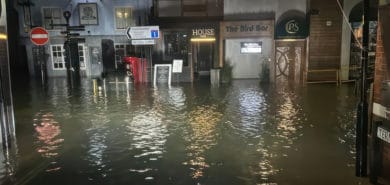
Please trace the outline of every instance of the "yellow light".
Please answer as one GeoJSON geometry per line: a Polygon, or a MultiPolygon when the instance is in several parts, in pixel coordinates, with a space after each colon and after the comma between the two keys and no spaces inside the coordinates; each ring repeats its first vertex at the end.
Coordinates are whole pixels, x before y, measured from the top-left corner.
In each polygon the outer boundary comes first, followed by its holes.
{"type": "Polygon", "coordinates": [[[214,38],[191,38],[191,42],[213,42],[217,39],[214,38]]]}
{"type": "Polygon", "coordinates": [[[299,41],[303,39],[283,39],[279,41],[290,42],[299,41]]]}
{"type": "Polygon", "coordinates": [[[5,34],[0,34],[0,40],[7,40],[7,35],[5,34]]]}
{"type": "Polygon", "coordinates": [[[122,12],[117,12],[117,16],[118,18],[122,18],[122,12]]]}

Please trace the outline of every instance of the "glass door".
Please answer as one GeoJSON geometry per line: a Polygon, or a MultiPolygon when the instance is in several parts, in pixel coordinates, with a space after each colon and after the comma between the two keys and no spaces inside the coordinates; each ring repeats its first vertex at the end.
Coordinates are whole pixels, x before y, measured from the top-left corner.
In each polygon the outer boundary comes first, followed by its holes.
{"type": "Polygon", "coordinates": [[[194,62],[194,72],[200,76],[209,76],[210,74],[210,70],[212,66],[213,62],[214,46],[214,42],[197,42],[193,44],[194,62]]]}

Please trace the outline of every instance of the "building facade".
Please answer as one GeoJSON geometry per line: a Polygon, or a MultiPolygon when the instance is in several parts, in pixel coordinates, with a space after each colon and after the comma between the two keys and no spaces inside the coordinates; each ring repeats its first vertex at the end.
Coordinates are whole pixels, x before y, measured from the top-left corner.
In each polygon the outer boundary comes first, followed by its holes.
{"type": "MultiPolygon", "coordinates": [[[[18,10],[20,33],[20,44],[24,46],[27,54],[29,74],[36,76],[46,74],[51,77],[66,75],[63,43],[65,42],[64,26],[57,26],[66,23],[63,12],[68,11],[72,14],[69,22],[70,26],[85,25],[85,31],[77,31],[86,42],[79,43],[79,57],[81,72],[83,76],[97,76],[104,72],[116,71],[121,68],[123,56],[145,56],[152,48],[153,54],[148,65],[152,71],[153,64],[170,63],[175,59],[183,60],[183,69],[181,74],[174,74],[174,79],[185,82],[190,82],[203,77],[209,78],[211,70],[223,68],[225,64],[232,65],[232,75],[233,79],[254,78],[268,78],[272,81],[280,83],[335,82],[355,80],[359,73],[359,48],[355,49],[357,39],[351,39],[353,30],[358,36],[360,20],[353,18],[361,12],[361,1],[357,0],[332,1],[331,3],[318,0],[263,1],[253,0],[238,1],[234,0],[153,0],[81,1],[77,0],[65,1],[52,1],[46,0],[32,1],[26,0],[21,3],[14,2],[14,7],[18,10]],[[126,35],[126,29],[131,26],[142,26],[145,25],[158,25],[160,29],[160,37],[155,45],[147,48],[131,45],[126,35]],[[45,27],[49,32],[49,41],[44,47],[32,45],[29,33],[32,27],[45,27]],[[349,26],[355,24],[351,32],[349,26]]],[[[374,56],[376,52],[372,51],[370,56],[374,56]]]]}
{"type": "Polygon", "coordinates": [[[80,31],[75,31],[86,41],[78,43],[78,50],[81,75],[86,76],[98,76],[104,71],[114,71],[121,67],[122,56],[135,55],[141,51],[135,47],[131,45],[126,33],[127,28],[131,26],[147,25],[152,2],[147,0],[132,0],[128,1],[124,0],[106,1],[81,1],[77,0],[65,1],[52,1],[48,0],[30,1],[28,0],[23,3],[15,3],[14,5],[18,11],[20,26],[20,44],[25,45],[28,62],[28,67],[30,75],[38,76],[45,73],[48,77],[66,76],[66,69],[64,55],[64,43],[66,40],[64,32],[66,29],[66,20],[63,13],[68,10],[71,14],[69,21],[69,26],[84,26],[86,30],[80,31]],[[29,33],[32,27],[43,27],[49,32],[49,42],[43,46],[36,46],[31,42],[29,33]]]}
{"type": "Polygon", "coordinates": [[[156,0],[154,3],[156,23],[160,25],[162,36],[157,52],[164,63],[171,63],[174,58],[184,59],[184,67],[182,77],[183,81],[193,81],[199,78],[209,77],[212,70],[222,68],[226,65],[232,65],[232,78],[237,79],[260,78],[265,67],[269,71],[266,75],[271,74],[273,80],[278,79],[303,82],[305,75],[307,41],[307,21],[306,17],[307,5],[307,0],[295,0],[287,2],[277,1],[262,1],[248,0],[244,1],[226,0],[208,0],[198,1],[190,0],[180,1],[156,0]],[[284,31],[288,23],[291,27],[289,32],[284,31]],[[275,32],[277,23],[279,27],[280,32],[275,32]]]}

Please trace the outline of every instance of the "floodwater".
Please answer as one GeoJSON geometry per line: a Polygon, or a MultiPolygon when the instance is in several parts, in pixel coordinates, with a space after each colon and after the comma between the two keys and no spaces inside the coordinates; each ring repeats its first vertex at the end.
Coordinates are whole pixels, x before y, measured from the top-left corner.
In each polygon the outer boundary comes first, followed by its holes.
{"type": "Polygon", "coordinates": [[[235,81],[230,85],[212,87],[208,84],[185,84],[159,85],[155,88],[149,84],[137,85],[114,82],[122,79],[108,79],[98,92],[93,92],[92,79],[83,79],[80,87],[69,88],[65,79],[51,79],[45,87],[37,82],[22,84],[14,90],[17,142],[16,155],[6,160],[2,157],[0,176],[2,184],[45,185],[213,185],[330,185],[368,184],[366,179],[355,177],[354,156],[354,140],[357,99],[354,95],[353,85],[344,84],[339,87],[333,84],[309,85],[305,87],[279,88],[260,85],[257,80],[243,80],[235,81]]]}

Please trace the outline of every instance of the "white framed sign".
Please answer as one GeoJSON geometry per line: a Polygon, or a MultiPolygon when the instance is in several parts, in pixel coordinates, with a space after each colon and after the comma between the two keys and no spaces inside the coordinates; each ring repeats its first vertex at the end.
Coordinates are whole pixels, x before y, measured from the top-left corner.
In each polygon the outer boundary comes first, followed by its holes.
{"type": "Polygon", "coordinates": [[[172,72],[175,73],[182,73],[183,64],[183,60],[181,59],[174,59],[173,62],[172,72]]]}
{"type": "Polygon", "coordinates": [[[172,70],[172,65],[170,64],[158,64],[154,65],[154,76],[153,80],[154,82],[154,86],[158,85],[157,84],[157,82],[167,82],[169,86],[170,84],[171,86],[172,70]]]}

